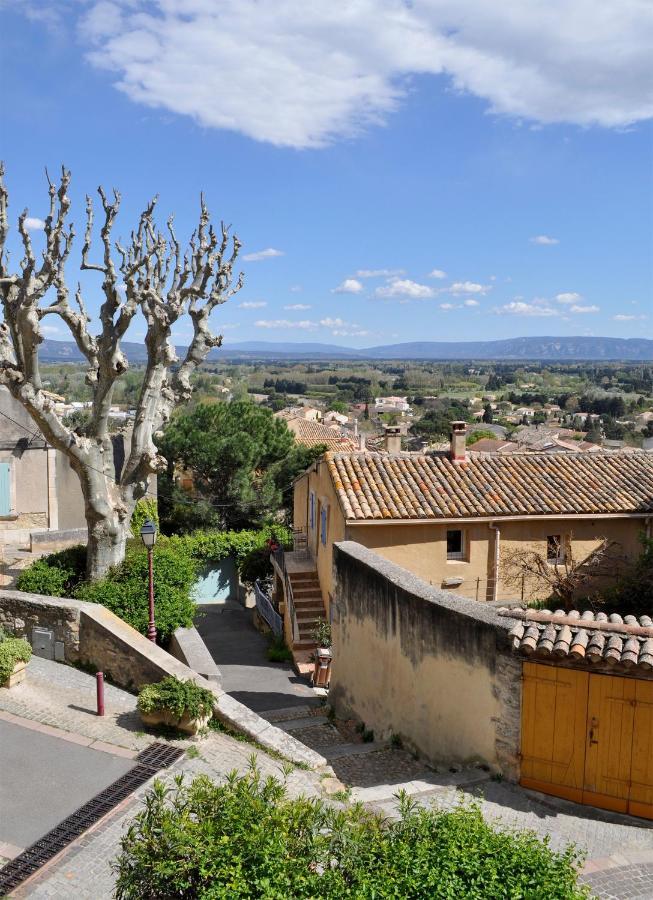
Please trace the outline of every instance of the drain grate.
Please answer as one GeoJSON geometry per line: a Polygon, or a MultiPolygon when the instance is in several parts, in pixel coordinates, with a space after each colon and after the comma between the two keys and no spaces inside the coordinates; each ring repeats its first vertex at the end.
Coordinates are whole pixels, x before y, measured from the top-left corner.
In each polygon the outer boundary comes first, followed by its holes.
{"type": "Polygon", "coordinates": [[[136,765],[130,770],[65,819],[49,832],[0,869],[0,898],[17,887],[131,794],[149,780],[158,771],[169,766],[183,755],[185,750],[154,742],[136,757],[136,765]]]}

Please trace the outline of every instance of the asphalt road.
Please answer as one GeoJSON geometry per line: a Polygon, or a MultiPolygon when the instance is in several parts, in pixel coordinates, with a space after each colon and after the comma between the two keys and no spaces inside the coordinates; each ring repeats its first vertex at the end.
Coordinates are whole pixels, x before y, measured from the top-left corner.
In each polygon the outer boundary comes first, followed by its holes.
{"type": "Polygon", "coordinates": [[[8,722],[0,721],[0,843],[6,842],[20,848],[27,847],[135,765],[132,760],[82,746],[8,722]]]}
{"type": "Polygon", "coordinates": [[[223,689],[237,700],[257,712],[319,702],[306,680],[296,675],[289,663],[272,663],[267,659],[268,638],[259,633],[252,623],[252,610],[246,609],[236,601],[228,601],[221,605],[199,605],[195,625],[221,672],[223,689]]]}

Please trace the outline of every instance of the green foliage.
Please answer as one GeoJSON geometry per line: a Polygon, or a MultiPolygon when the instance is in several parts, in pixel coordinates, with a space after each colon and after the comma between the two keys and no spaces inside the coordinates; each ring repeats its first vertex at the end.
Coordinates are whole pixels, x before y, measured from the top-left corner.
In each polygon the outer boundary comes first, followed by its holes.
{"type": "Polygon", "coordinates": [[[451,421],[468,421],[470,413],[468,405],[458,401],[443,399],[434,402],[434,407],[428,410],[423,417],[411,426],[410,432],[420,437],[431,439],[437,437],[446,438],[450,435],[451,421]]]}
{"type": "Polygon", "coordinates": [[[466,442],[467,445],[470,446],[483,439],[496,439],[497,435],[493,432],[488,430],[480,430],[471,432],[467,435],[466,442]]]}
{"type": "Polygon", "coordinates": [[[211,691],[198,685],[190,679],[183,681],[169,675],[157,683],[144,686],[139,692],[138,703],[138,709],[144,713],[149,713],[163,710],[168,711],[178,718],[186,714],[192,719],[202,718],[212,712],[215,698],[211,691]]]}
{"type": "Polygon", "coordinates": [[[615,587],[605,593],[605,602],[603,608],[607,612],[618,612],[624,615],[650,615],[653,608],[653,539],[647,538],[642,533],[640,540],[642,547],[642,551],[638,559],[630,571],[619,579],[615,587]]]}
{"type": "Polygon", "coordinates": [[[16,586],[18,590],[38,594],[50,596],[70,596],[83,576],[86,564],[86,547],[78,545],[38,559],[27,568],[21,572],[17,579],[16,586]]]}
{"type": "Polygon", "coordinates": [[[214,506],[221,525],[243,527],[264,522],[277,513],[283,502],[283,493],[304,465],[305,448],[299,448],[284,420],[275,418],[271,410],[247,401],[235,401],[230,403],[200,404],[192,410],[175,416],[166,429],[159,449],[171,464],[178,464],[191,471],[199,494],[214,506]]]}
{"type": "Polygon", "coordinates": [[[286,645],[282,637],[275,637],[270,644],[267,650],[267,655],[270,662],[292,662],[293,658],[292,653],[286,645]]]}
{"type": "Polygon", "coordinates": [[[326,619],[321,619],[311,633],[313,639],[319,648],[330,648],[332,644],[332,630],[331,625],[326,619]]]}
{"type": "Polygon", "coordinates": [[[156,499],[152,498],[141,498],[136,504],[130,522],[130,528],[134,538],[139,538],[141,528],[146,520],[150,520],[154,522],[159,530],[159,524],[158,505],[156,499]]]}
{"type": "Polygon", "coordinates": [[[264,581],[270,577],[272,573],[272,565],[270,561],[270,550],[266,547],[253,549],[243,560],[239,568],[241,581],[247,585],[253,585],[255,581],[264,581]]]}
{"type": "Polygon", "coordinates": [[[29,662],[32,654],[32,649],[29,643],[25,639],[19,638],[7,637],[3,634],[0,640],[0,685],[3,685],[9,678],[17,662],[29,662]]]}
{"type": "Polygon", "coordinates": [[[450,811],[420,808],[405,796],[400,797],[400,820],[387,822],[358,805],[337,809],[314,798],[289,798],[283,783],[272,777],[264,779],[254,765],[245,776],[230,773],[225,783],[215,784],[203,775],[186,785],[181,775],[170,788],[157,780],[145,798],[145,808],[135,818],[121,841],[121,852],[115,864],[118,876],[115,895],[119,900],[164,897],[204,900],[223,898],[265,898],[269,900],[309,898],[370,900],[378,898],[493,900],[519,898],[534,900],[579,900],[590,893],[576,883],[581,857],[572,846],[557,854],[533,832],[499,830],[484,820],[478,804],[460,805],[450,811]]]}
{"type": "MultiPolygon", "coordinates": [[[[158,540],[153,556],[153,565],[156,625],[159,640],[165,644],[177,627],[191,627],[195,612],[195,605],[190,595],[196,573],[196,562],[186,553],[182,552],[169,541],[158,540]]],[[[147,634],[148,618],[148,563],[146,550],[134,542],[128,549],[123,563],[111,570],[105,578],[97,582],[80,584],[76,592],[76,597],[83,600],[102,604],[143,634],[147,634]]]]}

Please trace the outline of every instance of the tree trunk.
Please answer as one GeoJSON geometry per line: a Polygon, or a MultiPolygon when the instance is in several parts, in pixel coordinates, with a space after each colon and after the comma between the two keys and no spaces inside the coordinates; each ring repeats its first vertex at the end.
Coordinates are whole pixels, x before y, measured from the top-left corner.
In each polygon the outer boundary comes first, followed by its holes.
{"type": "Polygon", "coordinates": [[[95,581],[105,576],[110,568],[121,563],[124,559],[126,542],[128,531],[128,523],[117,523],[99,522],[92,525],[89,522],[86,575],[88,581],[95,581]]]}

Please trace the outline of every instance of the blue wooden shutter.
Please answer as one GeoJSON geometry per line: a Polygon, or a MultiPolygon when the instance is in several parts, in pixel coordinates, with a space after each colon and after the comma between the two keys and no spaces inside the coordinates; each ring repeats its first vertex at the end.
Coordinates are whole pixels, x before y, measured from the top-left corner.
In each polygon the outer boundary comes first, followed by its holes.
{"type": "Polygon", "coordinates": [[[315,527],[315,495],[312,491],[310,494],[310,527],[312,531],[315,527]]]}
{"type": "Polygon", "coordinates": [[[11,510],[10,472],[10,463],[0,463],[0,516],[6,516],[10,514],[11,510]]]}
{"type": "Polygon", "coordinates": [[[321,540],[323,545],[326,545],[327,541],[327,509],[324,507],[322,507],[321,512],[321,540]]]}

